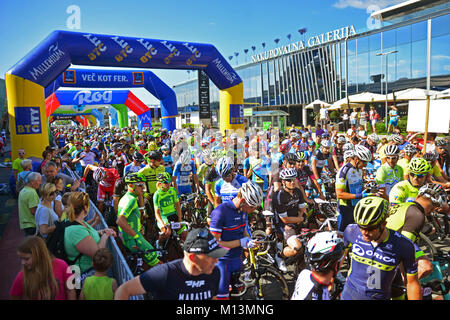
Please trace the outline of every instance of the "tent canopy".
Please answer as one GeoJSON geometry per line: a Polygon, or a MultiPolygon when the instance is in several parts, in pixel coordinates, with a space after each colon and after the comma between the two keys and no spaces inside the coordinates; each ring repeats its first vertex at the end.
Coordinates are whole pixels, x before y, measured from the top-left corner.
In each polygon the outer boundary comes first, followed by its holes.
{"type": "MultiPolygon", "coordinates": [[[[407,89],[392,93],[388,94],[388,99],[389,101],[393,101],[393,96],[395,96],[396,101],[401,100],[419,100],[426,99],[427,97],[427,91],[426,89],[414,88],[410,88],[408,89],[407,89]]],[[[439,94],[439,91],[430,90],[429,92],[430,96],[434,95],[439,94]]]]}
{"type": "Polygon", "coordinates": [[[305,109],[313,109],[315,104],[323,105],[328,108],[328,107],[332,106],[330,104],[325,102],[318,99],[305,106],[305,109]]]}
{"type": "Polygon", "coordinates": [[[433,100],[434,99],[449,99],[450,97],[450,88],[445,90],[444,90],[437,93],[438,94],[432,95],[433,100]]]}
{"type": "Polygon", "coordinates": [[[359,94],[350,95],[349,98],[350,102],[355,103],[361,103],[380,102],[385,101],[386,97],[383,95],[375,93],[367,92],[357,93],[359,94]]]}

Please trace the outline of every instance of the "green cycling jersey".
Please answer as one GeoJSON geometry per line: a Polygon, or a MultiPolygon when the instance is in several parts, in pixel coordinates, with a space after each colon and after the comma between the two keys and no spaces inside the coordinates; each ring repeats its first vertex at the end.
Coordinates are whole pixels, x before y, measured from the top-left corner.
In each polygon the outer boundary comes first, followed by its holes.
{"type": "MultiPolygon", "coordinates": [[[[127,221],[130,226],[136,233],[140,233],[141,227],[140,217],[141,215],[139,209],[138,200],[136,195],[128,191],[120,200],[118,206],[118,216],[124,215],[127,221]]],[[[124,241],[127,241],[133,238],[125,232],[119,226],[119,229],[122,233],[124,241]]]]}
{"type": "MultiPolygon", "coordinates": [[[[173,215],[173,214],[177,215],[177,211],[175,205],[179,200],[177,193],[174,187],[170,187],[168,190],[164,190],[161,188],[157,190],[153,197],[153,201],[155,208],[160,209],[162,219],[167,220],[167,217],[173,215]]],[[[166,222],[167,224],[167,221],[163,221],[166,222]]]]}
{"type": "Polygon", "coordinates": [[[414,187],[410,182],[409,180],[404,180],[394,185],[391,189],[389,193],[389,201],[391,205],[391,206],[397,204],[408,202],[413,202],[417,196],[418,194],[418,188],[414,187]]]}
{"type": "Polygon", "coordinates": [[[399,165],[395,165],[393,169],[387,162],[378,168],[376,175],[376,181],[380,188],[385,188],[386,192],[388,195],[392,187],[396,184],[404,179],[403,173],[403,169],[399,165]]]}

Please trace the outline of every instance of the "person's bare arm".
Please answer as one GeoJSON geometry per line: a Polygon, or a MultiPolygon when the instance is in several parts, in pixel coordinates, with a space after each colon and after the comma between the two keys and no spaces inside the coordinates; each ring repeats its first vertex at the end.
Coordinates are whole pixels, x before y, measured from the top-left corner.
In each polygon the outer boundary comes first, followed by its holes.
{"type": "Polygon", "coordinates": [[[146,292],[142,285],[140,280],[138,276],[124,283],[120,286],[119,286],[115,292],[114,299],[117,300],[127,300],[132,296],[145,294],[146,292]]]}

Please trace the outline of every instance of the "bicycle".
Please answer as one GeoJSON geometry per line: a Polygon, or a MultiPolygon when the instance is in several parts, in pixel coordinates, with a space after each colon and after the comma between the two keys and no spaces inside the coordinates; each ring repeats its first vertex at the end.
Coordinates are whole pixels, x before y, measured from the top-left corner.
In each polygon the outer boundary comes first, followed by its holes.
{"type": "MultiPolygon", "coordinates": [[[[286,280],[282,274],[274,267],[265,263],[261,263],[261,260],[256,257],[262,256],[267,254],[268,250],[260,252],[261,247],[248,248],[248,257],[247,262],[239,276],[240,288],[236,282],[231,283],[233,289],[229,296],[233,299],[248,300],[289,300],[289,289],[286,280]]],[[[263,238],[252,236],[261,243],[273,242],[271,240],[266,240],[266,237],[261,237],[263,238]]]]}
{"type": "Polygon", "coordinates": [[[108,227],[113,227],[111,228],[117,229],[117,225],[116,222],[117,216],[115,212],[114,207],[113,198],[108,195],[107,193],[104,201],[103,212],[103,216],[108,227]]]}
{"type": "Polygon", "coordinates": [[[427,218],[428,221],[432,229],[428,234],[429,236],[434,238],[438,241],[443,241],[450,233],[449,218],[447,214],[444,214],[434,211],[427,218]]]}
{"type": "MultiPolygon", "coordinates": [[[[160,240],[157,240],[158,248],[165,254],[161,254],[161,259],[164,263],[178,259],[183,257],[184,255],[183,249],[181,245],[182,241],[179,234],[176,231],[181,229],[184,225],[187,227],[186,231],[190,230],[190,224],[187,222],[171,222],[166,225],[170,227],[171,231],[169,237],[165,240],[163,244],[160,244],[160,240]]],[[[161,232],[158,234],[161,236],[161,232]]]]}
{"type": "Polygon", "coordinates": [[[420,282],[423,288],[423,296],[430,296],[431,299],[435,298],[441,295],[443,300],[450,300],[450,296],[449,292],[450,288],[450,253],[441,250],[437,250],[432,261],[433,267],[433,273],[420,280],[420,282]]]}

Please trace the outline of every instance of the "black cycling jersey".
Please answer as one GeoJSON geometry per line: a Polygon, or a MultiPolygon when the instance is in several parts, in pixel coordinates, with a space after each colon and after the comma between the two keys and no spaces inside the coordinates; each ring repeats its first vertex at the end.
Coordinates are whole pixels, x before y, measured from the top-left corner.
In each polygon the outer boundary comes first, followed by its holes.
{"type": "Polygon", "coordinates": [[[305,201],[303,197],[302,193],[299,188],[295,188],[292,195],[288,192],[283,189],[278,190],[272,197],[274,213],[275,213],[275,223],[280,227],[284,228],[285,224],[281,220],[280,218],[291,217],[297,217],[299,209],[304,205],[305,201]]]}
{"type": "Polygon", "coordinates": [[[299,184],[303,186],[303,187],[307,184],[309,179],[314,176],[314,175],[311,169],[308,165],[304,165],[303,169],[301,170],[297,170],[297,177],[299,184]]]}

